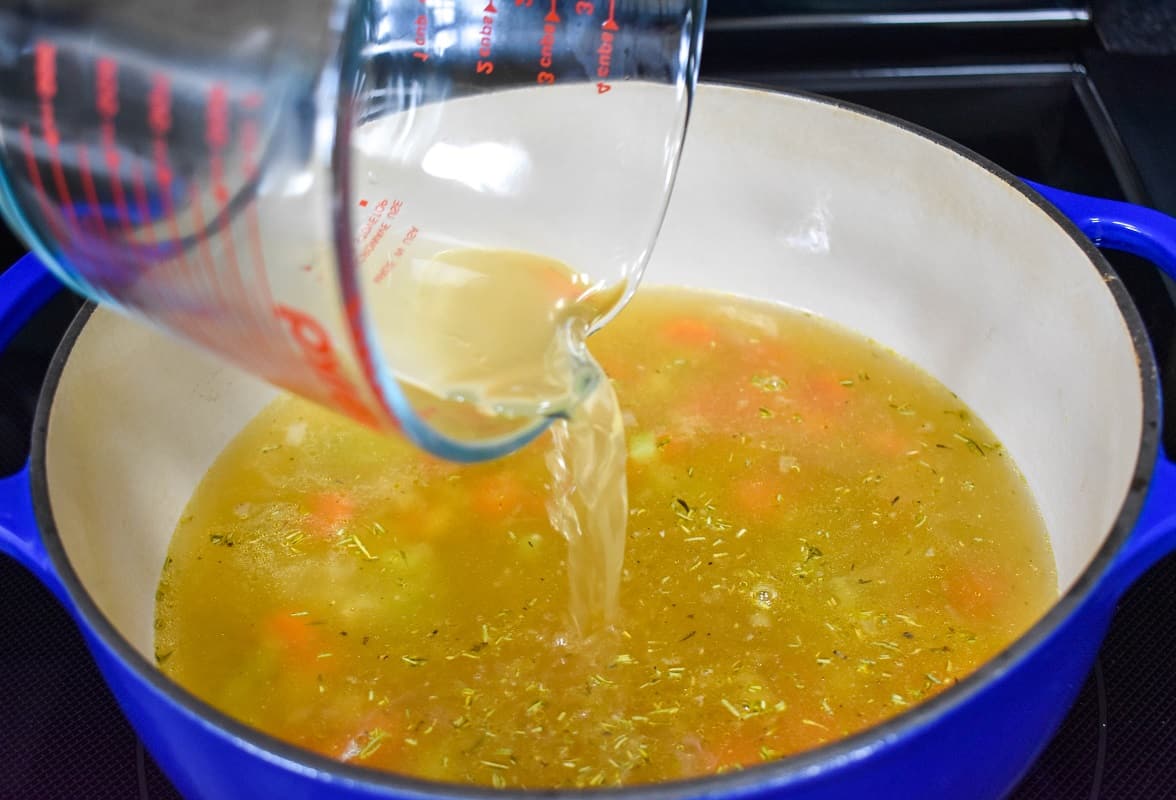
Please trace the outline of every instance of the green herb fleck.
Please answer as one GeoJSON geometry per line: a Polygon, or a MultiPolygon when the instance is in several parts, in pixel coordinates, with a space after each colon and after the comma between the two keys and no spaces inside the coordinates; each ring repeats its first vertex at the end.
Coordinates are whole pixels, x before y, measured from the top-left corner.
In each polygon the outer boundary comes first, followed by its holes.
{"type": "Polygon", "coordinates": [[[731,703],[726,698],[722,698],[720,701],[721,705],[733,716],[738,719],[743,719],[743,714],[731,703]]]}
{"type": "Polygon", "coordinates": [[[953,434],[955,438],[965,443],[969,449],[981,456],[985,456],[986,454],[985,450],[974,439],[957,432],[953,434]]]}
{"type": "Polygon", "coordinates": [[[368,734],[368,739],[366,743],[356,756],[357,759],[364,760],[374,754],[380,747],[383,740],[389,735],[380,728],[374,728],[368,734]]]}
{"type": "Polygon", "coordinates": [[[751,382],[754,387],[764,392],[773,393],[780,391],[788,386],[787,381],[775,375],[757,375],[752,377],[751,382]]]}

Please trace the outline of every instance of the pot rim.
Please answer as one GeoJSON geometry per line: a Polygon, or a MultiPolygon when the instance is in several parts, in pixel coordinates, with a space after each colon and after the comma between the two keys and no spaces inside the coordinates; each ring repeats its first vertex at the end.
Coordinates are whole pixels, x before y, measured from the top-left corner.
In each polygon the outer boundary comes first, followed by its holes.
{"type": "MultiPolygon", "coordinates": [[[[1131,482],[1116,519],[1095,556],[1070,587],[1038,621],[1012,643],[954,686],[898,715],[852,735],[802,753],[731,772],[670,782],[615,788],[518,790],[510,794],[528,797],[569,797],[582,794],[642,800],[741,793],[769,787],[785,788],[862,759],[928,725],[980,694],[988,685],[1028,658],[1076,608],[1086,602],[1110,571],[1116,555],[1129,536],[1143,505],[1159,448],[1159,380],[1150,342],[1135,305],[1115,272],[1093,243],[1064,215],[1010,172],[943,136],[912,123],[854,104],[801,91],[780,92],[734,82],[707,82],[699,85],[747,95],[779,94],[832,107],[893,126],[958,154],[1003,182],[1042,211],[1080,247],[1109,290],[1127,326],[1137,357],[1143,402],[1140,444],[1131,482]]],[[[52,512],[46,467],[47,436],[54,396],[73,347],[96,307],[91,301],[79,311],[54,354],[40,394],[32,431],[31,488],[36,520],[50,560],[74,608],[78,619],[138,677],[189,715],[278,764],[313,769],[317,778],[373,793],[390,792],[423,797],[501,800],[505,795],[495,788],[423,780],[338,761],[280,740],[228,716],[175,683],[132,646],[89,596],[66,554],[52,512]]]]}

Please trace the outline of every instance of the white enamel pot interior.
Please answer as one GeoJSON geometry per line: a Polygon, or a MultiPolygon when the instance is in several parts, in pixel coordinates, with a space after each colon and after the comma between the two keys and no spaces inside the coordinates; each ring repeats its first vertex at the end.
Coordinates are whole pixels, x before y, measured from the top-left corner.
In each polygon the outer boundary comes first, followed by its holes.
{"type": "MultiPolygon", "coordinates": [[[[1020,466],[1039,503],[1050,533],[1063,594],[1087,570],[1119,517],[1139,460],[1145,398],[1134,335],[1121,307],[1122,292],[1096,268],[1097,255],[1018,185],[945,145],[881,119],[822,100],[705,85],[699,89],[673,200],[645,278],[646,285],[685,285],[768,299],[807,310],[871,337],[913,360],[953,390],[988,423],[1020,466]]],[[[194,487],[228,440],[276,394],[273,389],[159,332],[97,309],[76,336],[51,399],[43,452],[49,510],[69,565],[58,564],[84,614],[99,612],[142,658],[137,668],[152,671],[154,593],[171,534],[194,487]]],[[[526,136],[560,138],[559,114],[536,116],[526,136]]],[[[536,218],[542,218],[544,198],[536,198],[536,218]]]]}

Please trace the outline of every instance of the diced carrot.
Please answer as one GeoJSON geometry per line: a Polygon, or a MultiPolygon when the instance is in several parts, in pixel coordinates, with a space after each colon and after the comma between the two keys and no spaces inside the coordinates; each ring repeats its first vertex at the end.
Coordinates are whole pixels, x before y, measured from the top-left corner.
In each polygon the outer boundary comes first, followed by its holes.
{"type": "Polygon", "coordinates": [[[851,399],[849,392],[853,389],[843,384],[842,379],[831,373],[826,373],[810,378],[805,389],[797,393],[797,397],[804,407],[826,410],[834,410],[839,411],[845,407],[851,399]]]}
{"type": "Polygon", "coordinates": [[[764,479],[755,479],[738,482],[734,489],[735,498],[743,511],[753,513],[763,513],[777,506],[778,502],[777,498],[783,492],[779,481],[772,481],[764,479]]]}
{"type": "Polygon", "coordinates": [[[341,492],[323,492],[312,496],[307,500],[307,505],[311,518],[310,531],[318,535],[328,537],[334,535],[350,521],[354,512],[354,505],[350,496],[341,492]]]}
{"type": "Polygon", "coordinates": [[[942,580],[942,587],[945,601],[953,611],[965,618],[985,618],[993,616],[997,611],[1008,590],[1007,580],[999,571],[988,565],[973,563],[965,563],[959,565],[942,580]]]}
{"type": "Polygon", "coordinates": [[[296,611],[280,609],[264,620],[261,634],[272,643],[276,643],[279,649],[300,659],[315,658],[318,653],[318,636],[314,626],[307,625],[309,616],[292,616],[296,611]]]}
{"type": "Polygon", "coordinates": [[[916,447],[916,442],[911,438],[892,428],[881,428],[871,432],[867,439],[869,446],[876,452],[887,457],[897,457],[909,452],[916,447]]]}
{"type": "Polygon", "coordinates": [[[666,322],[662,327],[662,333],[674,343],[697,348],[709,346],[713,342],[717,340],[717,332],[715,328],[706,322],[690,317],[679,317],[666,322]]]}
{"type": "Polygon", "coordinates": [[[305,681],[310,676],[319,675],[328,676],[336,674],[342,663],[331,653],[332,645],[325,626],[311,624],[312,618],[297,611],[280,609],[262,621],[260,646],[279,654],[280,669],[289,673],[297,673],[303,677],[291,679],[305,681]],[[300,616],[292,616],[296,612],[300,616]]]}
{"type": "Polygon", "coordinates": [[[507,472],[497,472],[476,482],[471,489],[471,509],[477,515],[488,518],[499,518],[513,514],[535,513],[542,510],[542,500],[536,492],[531,490],[516,476],[507,472]]]}
{"type": "Polygon", "coordinates": [[[562,270],[554,269],[543,269],[534,273],[547,295],[554,299],[564,298],[569,300],[573,300],[583,294],[586,287],[583,283],[574,279],[562,270]]]}

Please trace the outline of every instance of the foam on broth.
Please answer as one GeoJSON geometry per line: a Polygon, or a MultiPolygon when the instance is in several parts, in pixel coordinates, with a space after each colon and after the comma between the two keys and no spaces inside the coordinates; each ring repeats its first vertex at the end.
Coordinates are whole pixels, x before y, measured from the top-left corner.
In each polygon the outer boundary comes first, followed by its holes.
{"type": "Polygon", "coordinates": [[[493,464],[446,464],[295,399],[279,399],[245,428],[207,473],[176,530],[157,596],[157,657],[164,672],[213,705],[269,733],[340,759],[429,778],[504,787],[560,787],[630,784],[677,779],[783,757],[853,733],[921,702],[962,678],[1025,631],[1057,597],[1054,563],[1043,524],[1024,481],[991,432],[945,387],[881,346],[810,316],[762,303],[705,292],[644,289],[590,344],[620,398],[628,456],[629,511],[614,624],[581,637],[570,613],[569,549],[544,507],[552,485],[545,441],[493,464]]]}

